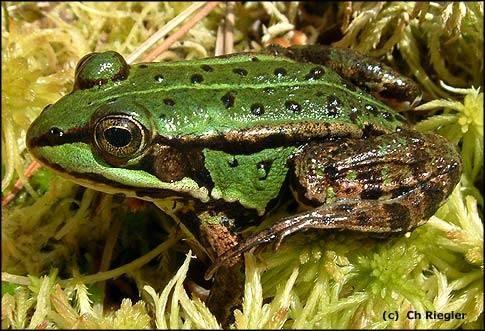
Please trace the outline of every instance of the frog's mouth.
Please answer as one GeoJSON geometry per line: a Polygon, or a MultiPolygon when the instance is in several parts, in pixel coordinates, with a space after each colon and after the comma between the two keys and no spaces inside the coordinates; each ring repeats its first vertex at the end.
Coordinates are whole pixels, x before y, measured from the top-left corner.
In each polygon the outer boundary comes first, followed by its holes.
{"type": "Polygon", "coordinates": [[[29,147],[31,154],[41,163],[61,176],[71,180],[81,185],[100,191],[111,194],[121,193],[129,196],[151,201],[170,198],[177,199],[191,199],[196,198],[206,203],[209,199],[208,189],[200,186],[193,180],[187,177],[173,183],[163,182],[155,176],[142,170],[137,170],[107,166],[101,163],[93,154],[89,145],[81,142],[53,146],[29,147]]]}

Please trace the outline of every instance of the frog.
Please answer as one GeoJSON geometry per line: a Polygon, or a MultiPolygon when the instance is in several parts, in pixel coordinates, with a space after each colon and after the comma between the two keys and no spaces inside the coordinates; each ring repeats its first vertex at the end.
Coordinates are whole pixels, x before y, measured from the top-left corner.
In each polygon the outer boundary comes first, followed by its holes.
{"type": "Polygon", "coordinates": [[[343,230],[379,235],[406,233],[425,223],[446,200],[460,179],[462,163],[457,147],[435,133],[418,133],[399,111],[411,108],[421,100],[421,92],[413,81],[374,59],[354,51],[321,45],[283,47],[273,46],[260,50],[192,60],[128,64],[119,53],[112,51],[90,53],[82,58],[76,66],[73,90],[53,104],[47,106],[28,128],[26,144],[31,155],[47,168],[81,185],[110,194],[119,194],[153,202],[169,215],[184,222],[206,248],[212,262],[205,276],[214,282],[206,303],[220,320],[227,320],[229,308],[242,291],[241,261],[244,253],[264,244],[274,243],[276,249],[286,236],[309,230],[343,230]],[[290,200],[296,208],[264,230],[243,238],[241,230],[268,217],[283,203],[290,200]]]}

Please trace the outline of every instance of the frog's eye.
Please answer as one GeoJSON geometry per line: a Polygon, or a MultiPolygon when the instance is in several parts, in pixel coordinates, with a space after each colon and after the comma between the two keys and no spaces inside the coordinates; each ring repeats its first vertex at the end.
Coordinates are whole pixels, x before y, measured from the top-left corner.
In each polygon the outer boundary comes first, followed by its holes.
{"type": "Polygon", "coordinates": [[[148,131],[144,126],[131,116],[122,114],[113,114],[101,118],[95,123],[94,130],[94,140],[97,148],[103,158],[109,163],[115,165],[120,165],[137,156],[143,151],[147,144],[148,138],[148,131]]]}
{"type": "Polygon", "coordinates": [[[107,83],[110,81],[117,81],[126,79],[130,68],[124,59],[118,52],[111,51],[100,53],[91,53],[85,56],[79,61],[75,71],[75,77],[74,90],[87,89],[97,85],[102,85],[107,83]]]}

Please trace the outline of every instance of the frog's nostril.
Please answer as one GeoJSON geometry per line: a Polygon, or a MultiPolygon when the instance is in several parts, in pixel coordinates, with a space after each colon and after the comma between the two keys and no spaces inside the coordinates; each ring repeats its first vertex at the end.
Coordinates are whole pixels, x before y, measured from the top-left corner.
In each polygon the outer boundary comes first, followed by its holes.
{"type": "Polygon", "coordinates": [[[56,127],[51,127],[48,132],[46,139],[49,144],[52,145],[56,144],[57,143],[59,138],[63,137],[64,133],[62,130],[56,127]]]}
{"type": "Polygon", "coordinates": [[[49,135],[56,138],[61,137],[64,135],[64,132],[60,129],[56,127],[52,127],[49,131],[49,135]]]}

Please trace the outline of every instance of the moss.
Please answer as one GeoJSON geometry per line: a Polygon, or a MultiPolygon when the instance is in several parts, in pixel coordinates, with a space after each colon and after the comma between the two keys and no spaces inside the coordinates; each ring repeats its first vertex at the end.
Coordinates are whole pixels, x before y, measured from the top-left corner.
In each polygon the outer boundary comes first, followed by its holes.
{"type": "MultiPolygon", "coordinates": [[[[483,182],[483,79],[483,2],[428,3],[400,2],[385,3],[361,2],[348,7],[347,2],[329,4],[263,3],[236,4],[235,50],[258,49],[274,38],[293,40],[295,28],[305,33],[309,43],[322,42],[355,49],[385,61],[416,80],[424,91],[424,103],[408,116],[415,120],[417,130],[438,132],[459,147],[464,161],[464,174],[448,200],[427,223],[406,236],[377,239],[362,234],[309,232],[288,237],[276,253],[269,248],[245,257],[246,279],[243,306],[234,312],[236,328],[483,328],[483,195],[479,188],[483,182]],[[410,310],[466,313],[466,319],[434,320],[404,318],[410,310]],[[400,317],[397,321],[383,319],[383,311],[397,311],[400,317]]],[[[2,115],[2,196],[6,196],[18,178],[25,182],[25,188],[9,206],[2,209],[2,328],[56,327],[63,328],[218,328],[219,324],[201,301],[186,292],[183,281],[192,278],[198,264],[189,248],[195,253],[202,249],[201,245],[151,205],[104,194],[80,187],[43,169],[28,181],[23,174],[31,158],[25,150],[25,130],[44,107],[70,91],[76,61],[89,51],[114,50],[126,55],[188,6],[188,3],[39,3],[3,2],[2,7],[2,115]]],[[[213,55],[217,28],[224,11],[222,6],[197,25],[159,59],[167,60],[200,57],[213,55]]],[[[256,231],[268,225],[284,212],[280,211],[259,226],[247,228],[245,232],[256,231]]]]}

